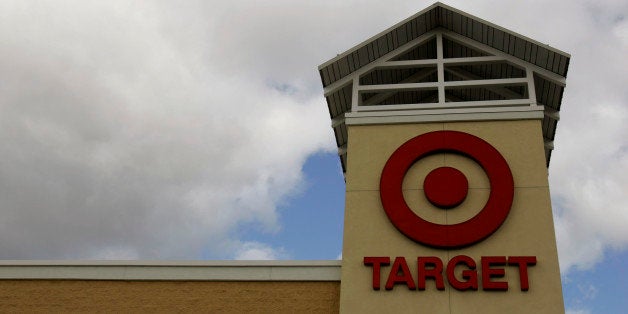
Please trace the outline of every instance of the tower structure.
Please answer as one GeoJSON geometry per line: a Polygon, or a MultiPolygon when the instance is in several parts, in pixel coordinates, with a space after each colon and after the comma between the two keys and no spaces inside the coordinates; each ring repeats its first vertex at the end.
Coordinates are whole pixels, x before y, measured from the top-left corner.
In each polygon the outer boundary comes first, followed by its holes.
{"type": "Polygon", "coordinates": [[[435,4],[326,62],[319,67],[346,183],[346,202],[340,304],[340,311],[346,313],[378,312],[403,313],[555,313],[564,311],[547,175],[570,55],[441,3],[435,4]]]}

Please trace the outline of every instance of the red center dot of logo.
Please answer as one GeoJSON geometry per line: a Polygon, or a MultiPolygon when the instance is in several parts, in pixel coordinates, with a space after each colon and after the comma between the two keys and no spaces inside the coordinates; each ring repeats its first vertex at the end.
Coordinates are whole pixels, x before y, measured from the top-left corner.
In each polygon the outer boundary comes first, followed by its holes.
{"type": "Polygon", "coordinates": [[[451,208],[460,205],[466,198],[468,191],[468,183],[467,179],[463,173],[455,168],[447,167],[440,167],[430,172],[426,177],[424,181],[424,192],[428,200],[434,205],[440,208],[451,208]]]}

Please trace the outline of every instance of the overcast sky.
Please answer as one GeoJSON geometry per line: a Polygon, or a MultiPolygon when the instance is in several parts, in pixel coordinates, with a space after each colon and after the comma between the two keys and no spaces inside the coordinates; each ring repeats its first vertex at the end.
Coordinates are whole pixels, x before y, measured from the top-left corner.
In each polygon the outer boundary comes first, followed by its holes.
{"type": "MultiPolygon", "coordinates": [[[[0,9],[0,259],[164,259],[299,258],[284,247],[242,236],[242,228],[261,234],[277,234],[288,223],[278,209],[314,188],[304,177],[303,165],[313,153],[334,154],[334,140],[316,66],[433,3],[418,1],[228,1],[1,1],[0,9]]],[[[628,245],[628,25],[628,2],[624,0],[580,1],[451,1],[447,4],[572,54],[550,172],[550,180],[562,273],[592,270],[611,254],[624,254],[628,245]]]]}

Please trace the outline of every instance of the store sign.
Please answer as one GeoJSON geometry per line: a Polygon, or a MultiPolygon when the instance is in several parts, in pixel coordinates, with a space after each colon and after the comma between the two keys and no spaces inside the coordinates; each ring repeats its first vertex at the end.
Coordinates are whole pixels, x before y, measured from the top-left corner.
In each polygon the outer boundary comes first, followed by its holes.
{"type": "MultiPolygon", "coordinates": [[[[391,155],[383,169],[380,182],[380,195],[383,208],[391,223],[405,236],[423,245],[443,249],[454,249],[469,246],[481,241],[492,235],[502,224],[508,216],[514,196],[514,186],[512,174],[506,160],[492,145],[477,137],[466,133],[454,131],[437,131],[420,135],[411,139],[402,145],[391,155]],[[463,222],[449,225],[433,223],[422,218],[413,212],[404,199],[402,188],[403,179],[413,164],[425,157],[437,153],[452,153],[462,155],[472,159],[480,165],[487,175],[490,183],[490,193],[486,204],[478,214],[463,222]]],[[[508,290],[508,283],[498,279],[505,276],[504,266],[513,266],[518,268],[520,277],[520,290],[525,291],[529,290],[528,277],[528,266],[536,265],[536,256],[484,256],[479,259],[481,270],[479,276],[476,268],[478,263],[472,258],[465,255],[457,255],[445,263],[438,257],[417,257],[416,267],[418,275],[415,281],[410,272],[408,263],[404,257],[395,257],[385,285],[386,290],[392,290],[395,285],[402,284],[411,289],[425,290],[425,283],[427,279],[433,280],[437,289],[445,289],[445,278],[453,288],[460,290],[478,290],[478,281],[482,281],[482,290],[508,290]],[[458,277],[454,271],[463,268],[458,277]]],[[[457,207],[465,200],[468,190],[468,182],[462,171],[449,167],[440,167],[430,172],[424,179],[423,190],[428,201],[436,207],[447,210],[457,207]]],[[[381,266],[390,265],[391,257],[364,257],[364,265],[372,268],[373,290],[380,290],[381,266]]]]}
{"type": "MultiPolygon", "coordinates": [[[[461,291],[472,290],[479,290],[479,280],[483,291],[507,291],[509,286],[507,281],[498,280],[505,276],[505,266],[514,266],[518,268],[521,292],[529,290],[528,271],[528,266],[536,265],[536,256],[484,256],[480,258],[481,271],[476,270],[478,265],[474,259],[465,255],[459,255],[450,259],[446,264],[437,256],[417,257],[416,267],[417,277],[415,282],[405,257],[396,257],[386,279],[385,290],[392,290],[395,285],[404,285],[411,290],[426,290],[426,280],[433,280],[436,289],[445,290],[445,279],[454,288],[461,291]],[[456,272],[457,267],[463,269],[456,272]]],[[[380,291],[382,266],[389,266],[391,261],[390,257],[364,257],[364,265],[372,267],[372,288],[380,291]]]]}

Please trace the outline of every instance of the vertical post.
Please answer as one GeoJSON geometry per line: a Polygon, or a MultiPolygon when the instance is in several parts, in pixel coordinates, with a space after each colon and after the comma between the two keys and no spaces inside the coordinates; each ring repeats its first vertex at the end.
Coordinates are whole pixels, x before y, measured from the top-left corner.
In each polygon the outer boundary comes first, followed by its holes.
{"type": "Polygon", "coordinates": [[[355,112],[359,111],[359,106],[361,103],[361,101],[358,89],[359,83],[359,75],[357,75],[353,78],[352,89],[352,97],[351,112],[355,112]]]}
{"type": "Polygon", "coordinates": [[[443,46],[442,37],[442,33],[437,33],[436,37],[437,51],[437,65],[438,87],[438,103],[444,105],[445,103],[445,98],[444,77],[443,46]]]}
{"type": "Polygon", "coordinates": [[[527,84],[527,88],[528,98],[530,102],[530,106],[535,106],[537,105],[537,101],[535,91],[534,77],[533,72],[530,68],[527,68],[526,71],[527,84]]]}

